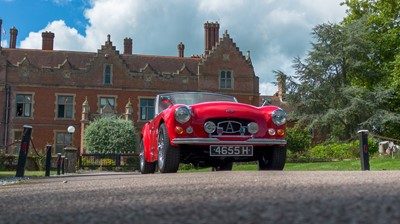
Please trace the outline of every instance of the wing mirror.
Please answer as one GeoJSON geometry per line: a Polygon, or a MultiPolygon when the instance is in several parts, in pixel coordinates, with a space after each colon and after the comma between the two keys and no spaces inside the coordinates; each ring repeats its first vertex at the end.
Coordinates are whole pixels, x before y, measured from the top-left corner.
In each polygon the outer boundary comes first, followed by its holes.
{"type": "Polygon", "coordinates": [[[172,105],[171,97],[169,96],[160,96],[160,105],[159,103],[161,111],[166,109],[167,108],[172,105]]]}

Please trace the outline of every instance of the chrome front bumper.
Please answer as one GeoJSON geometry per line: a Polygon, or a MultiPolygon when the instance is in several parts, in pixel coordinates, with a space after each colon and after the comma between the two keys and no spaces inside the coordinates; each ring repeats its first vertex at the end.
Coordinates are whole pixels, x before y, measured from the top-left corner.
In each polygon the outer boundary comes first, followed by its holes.
{"type": "Polygon", "coordinates": [[[200,145],[216,144],[233,145],[286,145],[287,141],[286,140],[278,139],[251,139],[240,141],[222,141],[216,138],[176,138],[172,140],[172,143],[179,145],[181,144],[200,145]]]}

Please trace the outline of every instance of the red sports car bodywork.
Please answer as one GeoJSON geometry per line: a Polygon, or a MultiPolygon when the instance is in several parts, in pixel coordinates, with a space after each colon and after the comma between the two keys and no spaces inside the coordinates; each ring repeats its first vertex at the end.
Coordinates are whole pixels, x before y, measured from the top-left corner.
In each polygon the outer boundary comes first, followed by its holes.
{"type": "Polygon", "coordinates": [[[158,95],[156,101],[156,116],[143,127],[142,131],[140,149],[140,167],[142,173],[154,173],[157,164],[161,173],[176,172],[180,163],[191,163],[198,167],[210,166],[217,170],[232,170],[232,162],[243,161],[258,161],[260,170],[282,170],[284,166],[286,157],[286,142],[285,137],[286,129],[286,113],[277,106],[267,106],[257,107],[250,105],[238,103],[234,97],[219,94],[194,92],[196,93],[172,93],[158,95]]]}

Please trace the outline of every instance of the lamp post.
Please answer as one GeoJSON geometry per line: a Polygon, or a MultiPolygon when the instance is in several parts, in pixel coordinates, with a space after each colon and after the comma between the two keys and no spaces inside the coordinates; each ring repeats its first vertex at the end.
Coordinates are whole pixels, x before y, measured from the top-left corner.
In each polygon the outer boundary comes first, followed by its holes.
{"type": "Polygon", "coordinates": [[[68,127],[67,130],[70,135],[71,139],[71,144],[65,148],[65,156],[67,163],[66,165],[67,169],[66,169],[68,173],[74,173],[76,172],[77,156],[77,150],[73,145],[73,140],[72,138],[75,131],[75,127],[71,125],[71,126],[68,127]]]}
{"type": "Polygon", "coordinates": [[[73,146],[73,140],[72,136],[73,138],[73,134],[75,131],[75,127],[71,125],[71,126],[68,127],[67,130],[70,135],[71,143],[70,145],[73,146]]]}

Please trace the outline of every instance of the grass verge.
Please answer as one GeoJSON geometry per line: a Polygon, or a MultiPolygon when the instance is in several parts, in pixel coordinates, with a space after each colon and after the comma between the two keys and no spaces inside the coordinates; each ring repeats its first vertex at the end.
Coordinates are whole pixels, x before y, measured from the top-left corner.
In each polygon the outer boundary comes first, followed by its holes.
{"type": "MultiPolygon", "coordinates": [[[[361,160],[344,160],[346,161],[324,162],[295,163],[287,162],[284,169],[284,170],[289,171],[356,171],[361,170],[361,160]]],[[[387,157],[385,158],[370,158],[370,170],[374,171],[383,170],[400,170],[400,158],[393,158],[387,157]]],[[[240,171],[249,171],[258,169],[256,163],[252,164],[242,164],[233,166],[233,170],[240,171]]],[[[45,176],[45,171],[25,171],[25,177],[34,177],[45,176]]],[[[0,171],[0,178],[11,177],[16,175],[16,171],[0,171]]],[[[211,168],[203,168],[201,169],[196,169],[180,170],[177,172],[207,172],[211,171],[211,168]]],[[[50,175],[56,175],[56,171],[51,171],[50,175]]]]}
{"type": "MultiPolygon", "coordinates": [[[[361,160],[343,160],[345,161],[323,162],[317,162],[297,163],[287,162],[285,166],[284,170],[289,171],[357,171],[361,170],[361,160]]],[[[391,159],[393,158],[370,158],[370,170],[374,171],[383,170],[400,170],[400,159],[391,159]]],[[[253,163],[248,164],[233,165],[233,170],[240,171],[245,171],[258,170],[257,164],[253,163]]],[[[211,170],[211,168],[197,169],[181,170],[178,172],[206,172],[211,170]]]]}

